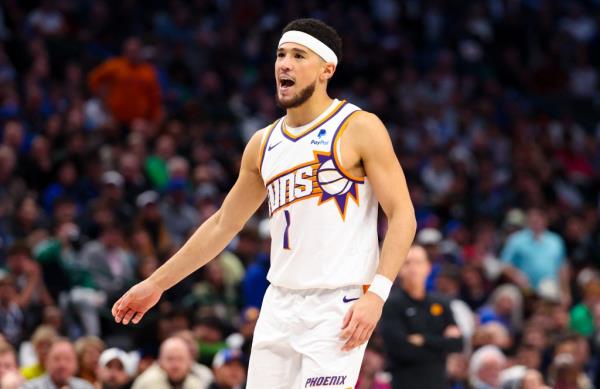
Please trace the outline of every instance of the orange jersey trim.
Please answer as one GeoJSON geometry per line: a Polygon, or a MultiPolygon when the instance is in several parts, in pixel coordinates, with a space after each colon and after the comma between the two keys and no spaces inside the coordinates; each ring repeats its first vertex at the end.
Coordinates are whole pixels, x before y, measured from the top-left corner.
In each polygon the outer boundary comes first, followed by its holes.
{"type": "Polygon", "coordinates": [[[354,111],[345,119],[335,137],[332,144],[332,153],[336,167],[338,167],[341,173],[349,179],[355,181],[363,183],[366,177],[358,177],[353,175],[343,167],[339,158],[337,154],[337,144],[341,138],[342,135],[349,124],[349,120],[353,114],[360,111],[354,111]]]}

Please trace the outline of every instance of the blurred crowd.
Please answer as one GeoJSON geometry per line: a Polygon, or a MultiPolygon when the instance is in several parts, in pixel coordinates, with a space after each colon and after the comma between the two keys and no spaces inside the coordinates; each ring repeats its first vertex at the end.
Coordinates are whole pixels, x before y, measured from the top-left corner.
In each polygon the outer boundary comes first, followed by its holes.
{"type": "MultiPolygon", "coordinates": [[[[426,289],[449,300],[464,341],[463,351],[447,355],[448,388],[600,388],[600,95],[598,87],[600,2],[596,1],[504,0],[469,1],[447,0],[294,1],[242,0],[144,0],[5,0],[0,3],[0,265],[0,388],[45,388],[46,382],[78,388],[159,387],[172,388],[237,388],[243,385],[251,337],[267,282],[269,239],[264,207],[216,259],[165,294],[162,302],[135,327],[118,327],[111,318],[109,308],[122,291],[147,276],[172,254],[198,225],[217,210],[236,177],[245,143],[254,132],[284,114],[275,104],[273,72],[274,48],[284,24],[297,17],[316,17],[334,26],[344,39],[343,57],[329,88],[330,96],[346,99],[379,116],[387,126],[407,178],[418,220],[417,242],[425,247],[432,263],[426,289]]],[[[382,333],[375,334],[367,350],[358,389],[390,389],[389,361],[382,333]]],[[[386,226],[382,216],[379,229],[383,238],[386,226]]]]}

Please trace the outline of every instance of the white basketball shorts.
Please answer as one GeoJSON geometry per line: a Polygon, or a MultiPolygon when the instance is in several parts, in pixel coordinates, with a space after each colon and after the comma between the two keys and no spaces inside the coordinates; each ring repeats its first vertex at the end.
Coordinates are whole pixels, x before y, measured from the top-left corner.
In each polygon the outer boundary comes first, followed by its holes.
{"type": "Polygon", "coordinates": [[[351,389],[355,386],[366,346],[366,344],[346,352],[341,349],[345,343],[340,337],[344,316],[355,301],[363,295],[362,287],[356,286],[337,289],[324,289],[292,290],[271,285],[266,292],[254,334],[246,389],[295,389],[306,388],[351,389]]]}

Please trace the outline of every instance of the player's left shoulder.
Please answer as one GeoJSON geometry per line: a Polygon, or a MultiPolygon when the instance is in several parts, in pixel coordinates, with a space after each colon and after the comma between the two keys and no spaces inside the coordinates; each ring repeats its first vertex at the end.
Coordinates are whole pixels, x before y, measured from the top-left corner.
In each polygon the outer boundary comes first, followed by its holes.
{"type": "Polygon", "coordinates": [[[358,110],[351,113],[348,119],[348,127],[347,131],[353,131],[360,130],[360,133],[366,134],[374,132],[380,129],[385,129],[384,125],[377,115],[373,113],[366,111],[362,110],[358,110]]]}
{"type": "Polygon", "coordinates": [[[354,149],[358,150],[362,154],[374,149],[389,148],[390,136],[385,126],[378,116],[370,112],[360,110],[352,113],[348,120],[347,128],[344,133],[345,141],[350,143],[354,149]]]}

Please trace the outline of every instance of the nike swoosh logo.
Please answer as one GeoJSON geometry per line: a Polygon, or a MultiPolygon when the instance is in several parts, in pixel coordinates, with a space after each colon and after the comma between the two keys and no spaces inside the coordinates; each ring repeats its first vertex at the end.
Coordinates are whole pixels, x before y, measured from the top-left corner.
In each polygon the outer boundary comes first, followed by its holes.
{"type": "Polygon", "coordinates": [[[284,141],[279,141],[279,142],[275,144],[268,147],[268,151],[270,151],[276,147],[281,143],[284,141]]]}
{"type": "Polygon", "coordinates": [[[343,298],[343,302],[346,303],[348,303],[352,301],[358,300],[360,298],[347,298],[345,295],[343,298]]]}

